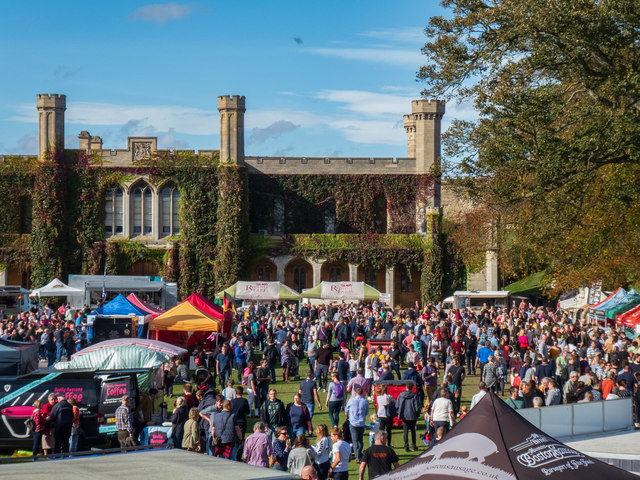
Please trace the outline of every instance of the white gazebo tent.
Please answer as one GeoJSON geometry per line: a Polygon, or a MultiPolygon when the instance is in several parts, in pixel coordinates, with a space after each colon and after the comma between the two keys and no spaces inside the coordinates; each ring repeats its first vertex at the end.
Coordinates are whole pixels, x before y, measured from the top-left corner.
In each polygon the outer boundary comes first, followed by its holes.
{"type": "Polygon", "coordinates": [[[30,296],[33,297],[64,297],[81,295],[84,293],[82,290],[68,286],[58,279],[56,278],[46,285],[37,289],[31,291],[30,296]]]}

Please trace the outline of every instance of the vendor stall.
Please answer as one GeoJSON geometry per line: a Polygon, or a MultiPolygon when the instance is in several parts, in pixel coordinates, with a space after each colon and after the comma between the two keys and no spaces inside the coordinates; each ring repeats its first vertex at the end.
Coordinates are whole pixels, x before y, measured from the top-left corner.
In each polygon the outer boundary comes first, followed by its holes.
{"type": "Polygon", "coordinates": [[[326,282],[324,281],[308,290],[304,290],[301,294],[302,298],[320,299],[330,301],[348,302],[379,301],[381,292],[363,282],[326,282]]]}

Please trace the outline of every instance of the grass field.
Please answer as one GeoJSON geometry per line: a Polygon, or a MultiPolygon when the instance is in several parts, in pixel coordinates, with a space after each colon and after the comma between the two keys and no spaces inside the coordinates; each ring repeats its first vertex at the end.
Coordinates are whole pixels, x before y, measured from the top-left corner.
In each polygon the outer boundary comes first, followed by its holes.
{"type": "MultiPolygon", "coordinates": [[[[421,440],[417,438],[418,452],[408,452],[404,451],[403,433],[402,428],[394,428],[392,436],[392,446],[399,457],[401,465],[424,452],[426,448],[421,440]]],[[[276,389],[278,398],[287,404],[293,401],[293,396],[298,390],[300,382],[292,380],[289,384],[280,380],[271,387],[276,389]]],[[[478,392],[479,375],[465,377],[462,391],[462,405],[469,405],[473,395],[478,392]]],[[[331,424],[327,410],[324,405],[327,393],[319,392],[320,399],[324,408],[320,411],[316,405],[314,416],[312,420],[313,426],[324,423],[331,429],[331,424]]],[[[359,465],[352,459],[349,463],[350,479],[357,479],[359,465]]],[[[182,393],[182,386],[177,384],[174,388],[174,397],[165,399],[170,407],[173,406],[176,396],[182,393]]],[[[306,360],[300,362],[300,374],[303,379],[308,369],[306,360]]],[[[417,435],[425,433],[425,423],[422,418],[417,425],[417,435]]],[[[247,436],[253,432],[253,425],[259,419],[251,418],[248,423],[247,436]]],[[[364,436],[364,449],[369,447],[368,429],[364,436]]],[[[278,366],[276,372],[278,380],[282,378],[281,370],[278,366]]],[[[346,418],[344,412],[340,412],[340,425],[346,418]]],[[[370,402],[369,414],[374,413],[374,404],[370,402]]],[[[232,378],[237,379],[237,374],[234,369],[232,378]]],[[[439,374],[439,379],[443,372],[441,367],[439,374]]],[[[504,387],[507,392],[509,386],[504,387]]],[[[314,443],[315,437],[310,442],[314,443]]],[[[368,478],[367,472],[364,478],[368,478]]]]}

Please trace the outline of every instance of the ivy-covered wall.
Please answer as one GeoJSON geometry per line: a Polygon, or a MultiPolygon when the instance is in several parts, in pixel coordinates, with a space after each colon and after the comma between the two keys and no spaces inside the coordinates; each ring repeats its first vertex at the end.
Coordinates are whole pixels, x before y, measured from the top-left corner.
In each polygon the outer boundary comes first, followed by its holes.
{"type": "Polygon", "coordinates": [[[415,202],[428,194],[428,185],[432,184],[429,175],[249,175],[250,217],[253,232],[264,230],[271,232],[278,221],[274,206],[277,199],[284,207],[284,233],[311,233],[325,230],[325,218],[328,213],[335,218],[336,233],[386,233],[380,231],[380,217],[386,217],[388,211],[391,221],[387,228],[389,233],[409,234],[416,232],[415,217],[415,202]]]}
{"type": "Polygon", "coordinates": [[[463,281],[463,270],[444,235],[438,232],[428,235],[415,234],[416,203],[428,194],[429,177],[409,175],[280,175],[247,175],[246,168],[220,164],[217,158],[186,153],[175,154],[164,152],[132,167],[111,167],[98,157],[71,150],[50,154],[41,162],[19,158],[6,160],[0,164],[0,188],[5,194],[6,202],[0,202],[0,264],[31,264],[33,285],[43,285],[56,275],[64,280],[69,273],[101,274],[106,264],[108,274],[124,274],[141,260],[157,265],[159,274],[178,283],[181,296],[196,291],[209,297],[247,274],[249,264],[265,256],[286,254],[340,261],[379,269],[399,265],[422,272],[421,293],[425,300],[437,300],[463,281]],[[107,188],[126,183],[141,175],[147,176],[155,186],[174,185],[180,190],[180,234],[168,239],[168,248],[152,248],[132,239],[105,239],[104,220],[104,196],[107,188]],[[282,241],[256,242],[250,239],[249,232],[274,226],[274,198],[284,205],[285,234],[282,241]],[[24,235],[24,215],[17,215],[28,201],[33,201],[32,233],[24,235]],[[337,235],[316,234],[325,231],[327,215],[334,216],[337,235]],[[381,217],[388,229],[391,234],[379,234],[381,217]]]}

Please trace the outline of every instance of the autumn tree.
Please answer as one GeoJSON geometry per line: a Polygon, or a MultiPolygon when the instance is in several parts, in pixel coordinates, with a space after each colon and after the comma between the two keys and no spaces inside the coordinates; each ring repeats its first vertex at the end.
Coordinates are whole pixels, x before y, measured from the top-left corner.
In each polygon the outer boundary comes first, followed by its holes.
{"type": "Polygon", "coordinates": [[[635,0],[445,0],[441,3],[451,14],[431,19],[425,31],[429,40],[423,48],[427,63],[417,74],[426,84],[423,95],[471,100],[480,116],[476,122],[455,121],[445,136],[445,174],[500,225],[499,237],[507,269],[525,274],[524,257],[533,270],[545,265],[558,290],[603,278],[607,287],[635,283],[640,276],[640,167],[639,163],[640,127],[640,3],[635,0]]]}

